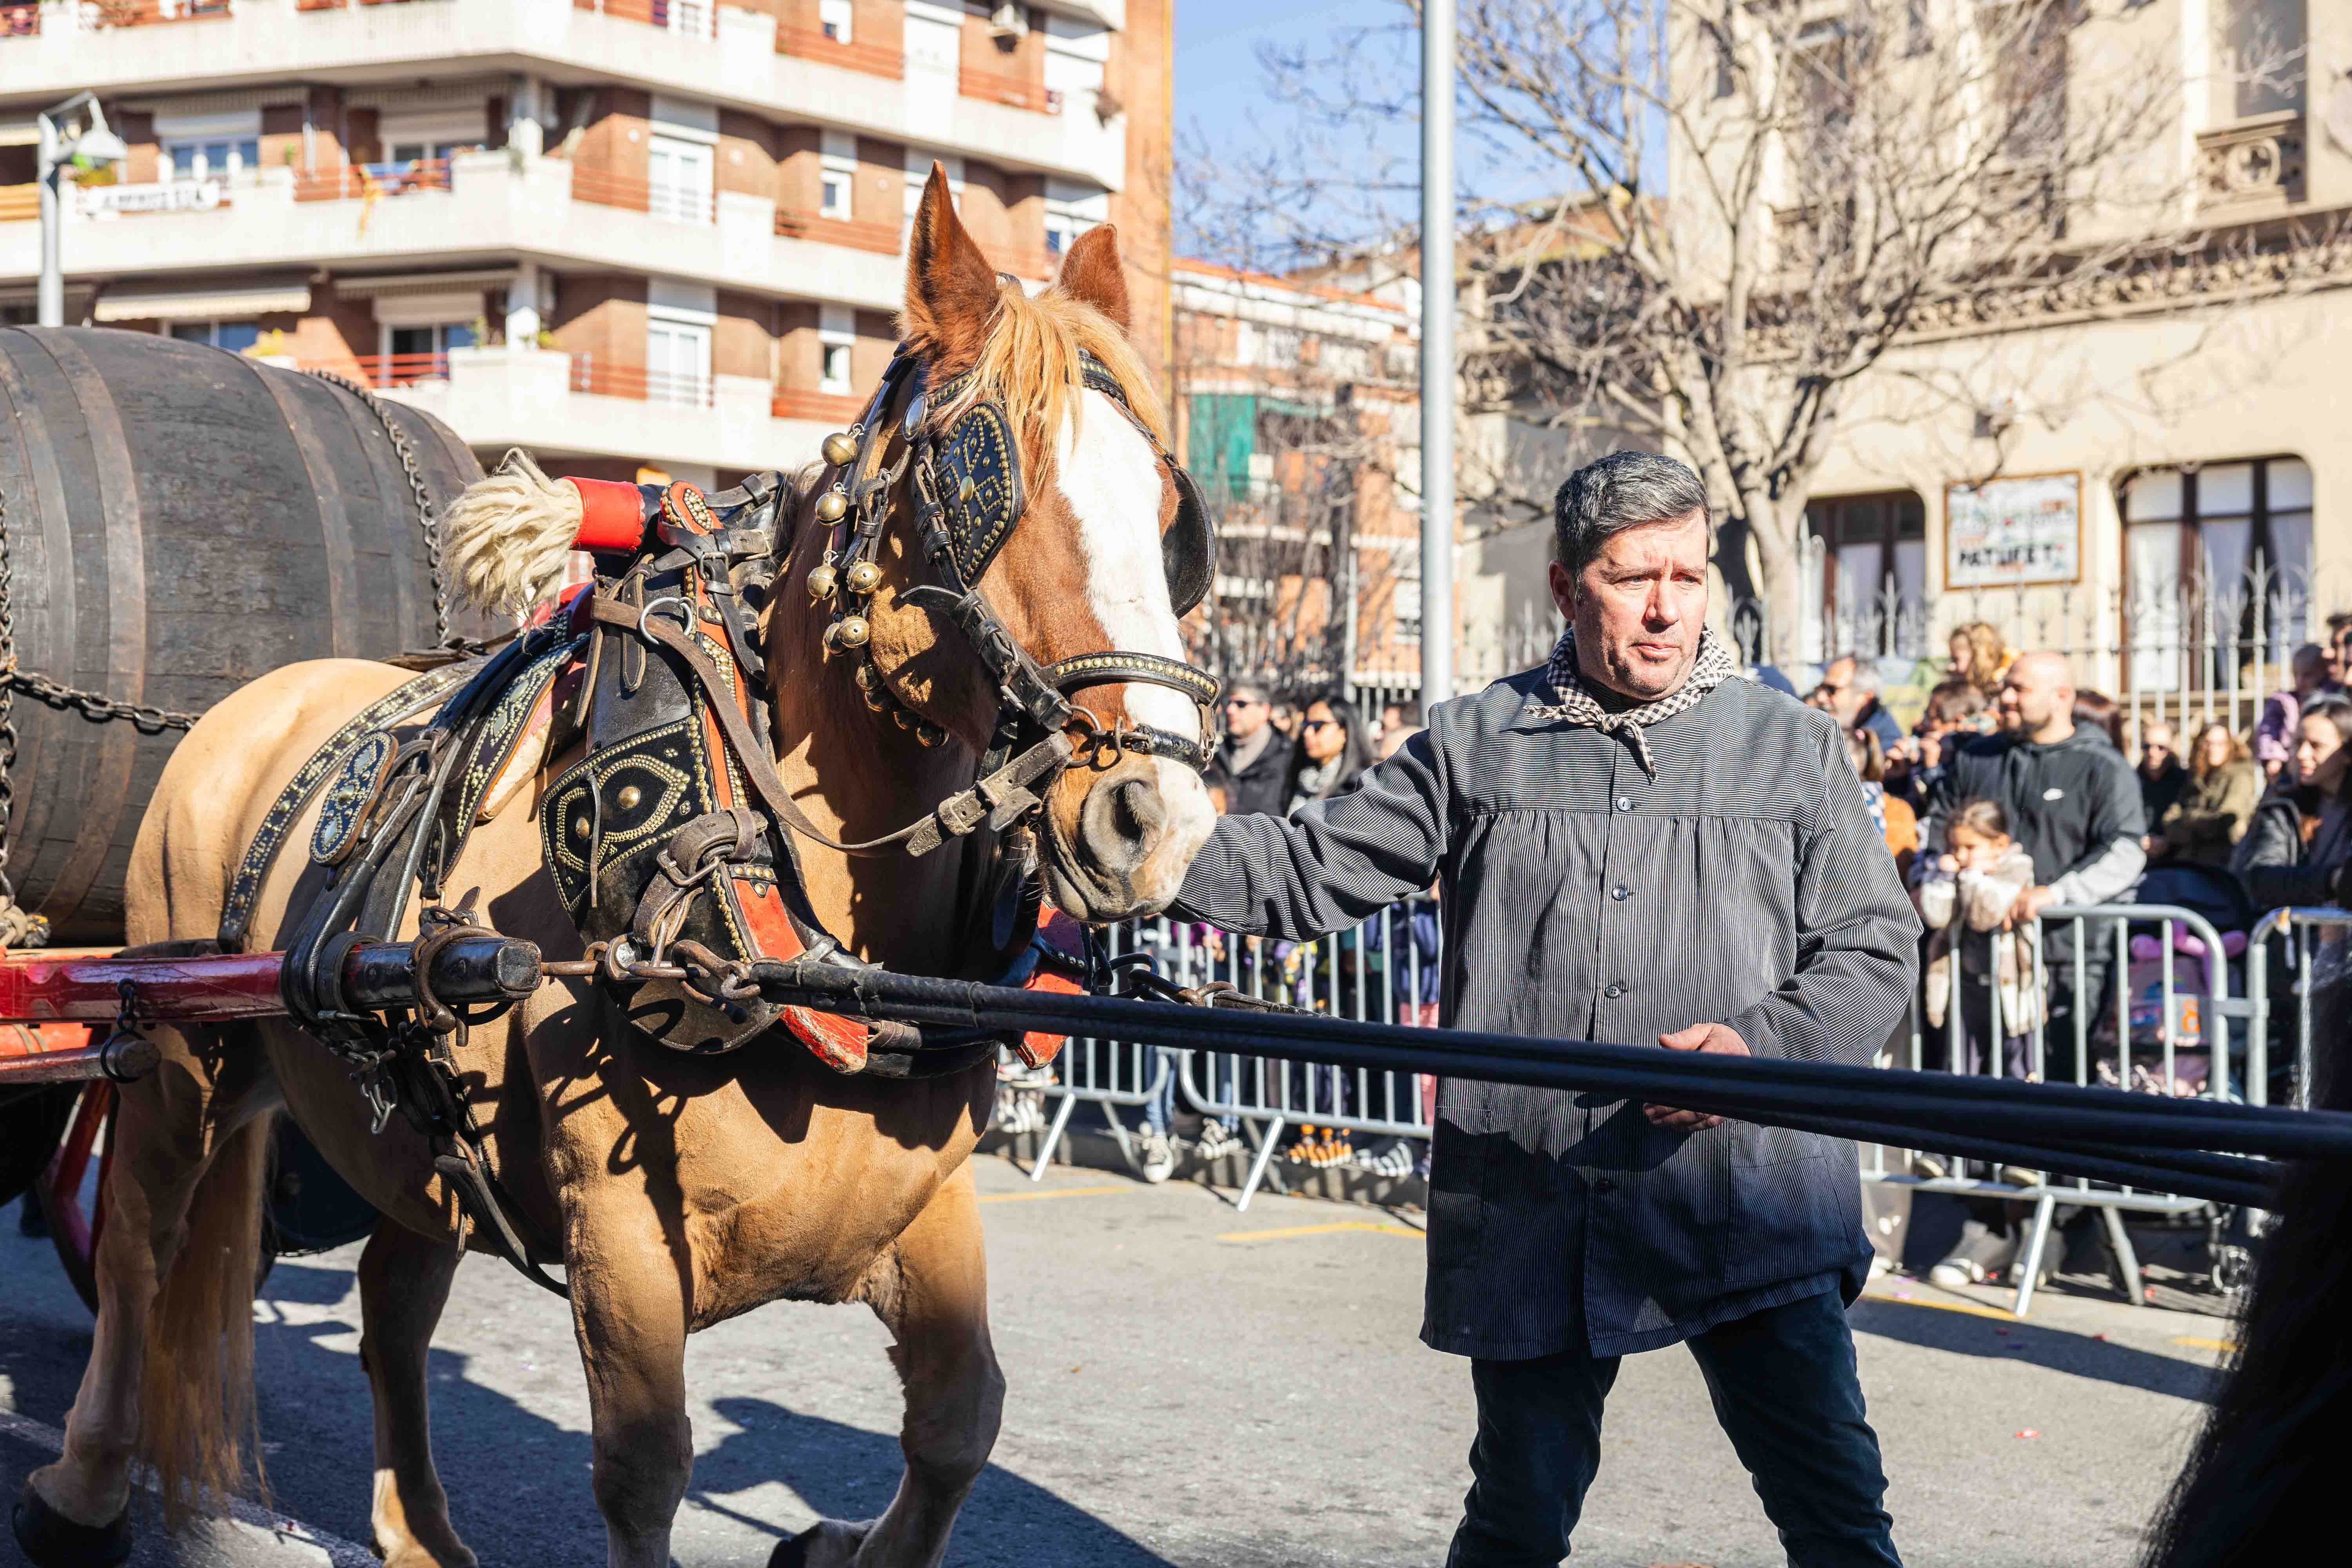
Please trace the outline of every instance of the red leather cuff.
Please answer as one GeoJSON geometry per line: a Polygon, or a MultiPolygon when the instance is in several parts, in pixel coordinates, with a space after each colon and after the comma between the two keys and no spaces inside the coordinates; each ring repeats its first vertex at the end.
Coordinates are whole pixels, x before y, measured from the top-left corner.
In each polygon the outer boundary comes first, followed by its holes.
{"type": "Polygon", "coordinates": [[[575,548],[591,552],[634,552],[642,546],[646,530],[643,494],[635,483],[571,478],[562,480],[574,488],[582,500],[583,516],[575,548]]]}

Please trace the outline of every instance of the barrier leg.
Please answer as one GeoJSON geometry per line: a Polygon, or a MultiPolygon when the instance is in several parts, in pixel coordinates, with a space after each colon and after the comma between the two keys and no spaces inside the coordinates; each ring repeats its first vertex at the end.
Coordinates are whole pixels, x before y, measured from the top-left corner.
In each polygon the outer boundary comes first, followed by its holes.
{"type": "Polygon", "coordinates": [[[2040,1265],[2046,1247],[2056,1202],[2055,1196],[2045,1194],[2037,1201],[2023,1256],[2014,1267],[2017,1274],[2016,1296],[2012,1310],[2014,1316],[2022,1320],[2029,1311],[2040,1265]]]}
{"type": "MultiPolygon", "coordinates": [[[[1246,1209],[1254,1194],[1265,1174],[1286,1120],[1277,1114],[1267,1125],[1259,1138],[1258,1148],[1244,1186],[1235,1204],[1236,1213],[1246,1209]]],[[[1251,1127],[1250,1123],[1244,1119],[1244,1127],[1251,1127]]]]}
{"type": "Polygon", "coordinates": [[[2139,1266],[2120,1210],[2113,1206],[2105,1206],[2103,1210],[2107,1237],[2113,1252],[2118,1281],[2125,1291],[2130,1305],[2138,1308],[2146,1304],[2139,1266]]]}
{"type": "Polygon", "coordinates": [[[1052,1158],[1077,1102],[1075,1097],[1066,1095],[1062,1099],[1040,1147],[1034,1165],[1028,1173],[1033,1182],[1041,1181],[1043,1173],[1050,1165],[1052,1158]]]}

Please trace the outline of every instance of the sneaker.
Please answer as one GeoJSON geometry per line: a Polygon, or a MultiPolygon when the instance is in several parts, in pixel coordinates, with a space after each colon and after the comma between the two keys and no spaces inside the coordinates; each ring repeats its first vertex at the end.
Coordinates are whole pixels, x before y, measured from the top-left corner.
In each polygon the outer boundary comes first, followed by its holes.
{"type": "Polygon", "coordinates": [[[1176,1152],[1171,1141],[1163,1132],[1147,1130],[1137,1138],[1135,1147],[1140,1174],[1148,1184],[1164,1183],[1172,1174],[1177,1163],[1176,1152]]]}
{"type": "Polygon", "coordinates": [[[1217,1160],[1243,1147],[1243,1142],[1234,1130],[1213,1117],[1204,1121],[1195,1143],[1195,1156],[1204,1162],[1217,1160]]]}
{"type": "Polygon", "coordinates": [[[1318,1136],[1318,1128],[1313,1124],[1301,1124],[1298,1136],[1286,1152],[1285,1157],[1290,1163],[1309,1164],[1315,1163],[1315,1154],[1320,1142],[1318,1136]]]}
{"type": "Polygon", "coordinates": [[[1402,1138],[1391,1141],[1388,1146],[1377,1153],[1364,1152],[1359,1154],[1357,1163],[1360,1168],[1374,1175],[1390,1179],[1399,1179],[1411,1175],[1414,1165],[1413,1152],[1406,1142],[1402,1138]]]}
{"type": "Polygon", "coordinates": [[[1992,1232],[1982,1220],[1969,1220],[1964,1224],[1960,1239],[1950,1255],[1935,1265],[1928,1273],[1931,1283],[1947,1288],[1985,1283],[2010,1260],[2017,1246],[2011,1237],[1992,1232]]]}

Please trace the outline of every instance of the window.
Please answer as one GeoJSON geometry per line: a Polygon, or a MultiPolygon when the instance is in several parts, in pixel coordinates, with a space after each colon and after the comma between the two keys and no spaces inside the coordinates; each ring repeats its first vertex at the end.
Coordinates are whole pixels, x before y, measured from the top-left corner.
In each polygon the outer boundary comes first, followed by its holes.
{"type": "Polygon", "coordinates": [[[707,225],[713,221],[713,148],[702,142],[657,133],[649,136],[648,211],[655,216],[678,222],[707,225]]]}
{"type": "Polygon", "coordinates": [[[821,29],[824,37],[838,43],[847,44],[854,41],[854,8],[851,0],[820,0],[819,10],[821,29]]]}
{"type": "Polygon", "coordinates": [[[846,133],[828,132],[824,133],[821,155],[821,216],[846,221],[854,216],[857,163],[854,138],[846,133]]]}
{"type": "Polygon", "coordinates": [[[438,355],[449,350],[471,347],[475,342],[473,327],[467,321],[385,328],[385,350],[391,355],[401,358],[424,355],[438,355]]]}
{"type": "Polygon", "coordinates": [[[2221,0],[2216,7],[2212,72],[2212,117],[2218,124],[2304,109],[2308,52],[2305,0],[2221,0]]]}
{"type": "Polygon", "coordinates": [[[224,181],[241,180],[257,173],[260,162],[257,138],[231,138],[227,139],[173,141],[165,142],[163,150],[170,161],[173,179],[194,181],[215,180],[224,181]]]}
{"type": "Polygon", "coordinates": [[[684,406],[698,406],[707,403],[710,379],[710,329],[708,325],[654,318],[647,322],[646,391],[648,401],[684,406]]]}
{"type": "Polygon", "coordinates": [[[201,322],[174,322],[170,329],[170,335],[181,341],[202,343],[241,354],[258,342],[260,331],[257,322],[249,321],[212,321],[201,322]]]}
{"type": "Polygon", "coordinates": [[[1073,182],[1049,178],[1045,194],[1045,240],[1048,258],[1057,263],[1079,236],[1101,222],[1108,221],[1108,195],[1073,182]]]}
{"type": "Polygon", "coordinates": [[[847,395],[854,391],[852,361],[855,340],[855,321],[853,312],[845,307],[825,306],[822,308],[819,333],[819,391],[829,395],[847,395]]]}
{"type": "Polygon", "coordinates": [[[1923,501],[1908,490],[1819,500],[1807,507],[1808,526],[1824,543],[1828,569],[1822,573],[1822,612],[1834,634],[1825,640],[1837,648],[1916,656],[1923,651],[1927,562],[1923,501]]]}
{"type": "Polygon", "coordinates": [[[2251,655],[2258,640],[2268,662],[2281,662],[2311,633],[2309,596],[2314,527],[2312,471],[2300,458],[2284,457],[2143,471],[2124,486],[2122,509],[2126,525],[2126,631],[2132,644],[2133,687],[2144,690],[2169,690],[2200,679],[2225,685],[2231,654],[2251,655]]]}

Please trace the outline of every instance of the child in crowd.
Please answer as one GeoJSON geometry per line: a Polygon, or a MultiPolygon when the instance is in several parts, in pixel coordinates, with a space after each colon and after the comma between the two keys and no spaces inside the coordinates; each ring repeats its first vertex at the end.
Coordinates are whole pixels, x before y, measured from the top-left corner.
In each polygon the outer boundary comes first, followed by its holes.
{"type": "Polygon", "coordinates": [[[1947,849],[1914,891],[1915,902],[1930,934],[1927,952],[1925,1000],[1931,1027],[1943,1027],[1955,988],[1954,951],[1960,952],[1957,973],[1967,978],[1961,1020],[1968,1041],[1968,1072],[1981,1070],[1978,1035],[1990,1030],[1992,978],[1997,973],[2005,1076],[2030,1077],[2028,1048],[2031,1033],[2042,1021],[2044,999],[2037,984],[2039,927],[2031,921],[2002,929],[2021,893],[2036,882],[2032,857],[2011,836],[2005,811],[1996,801],[1977,797],[1963,804],[1946,825],[1947,849]],[[1984,942],[1963,937],[1961,929],[1989,935],[1984,942]]]}

